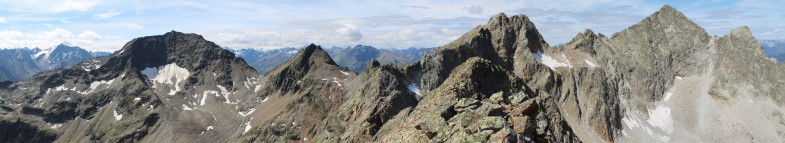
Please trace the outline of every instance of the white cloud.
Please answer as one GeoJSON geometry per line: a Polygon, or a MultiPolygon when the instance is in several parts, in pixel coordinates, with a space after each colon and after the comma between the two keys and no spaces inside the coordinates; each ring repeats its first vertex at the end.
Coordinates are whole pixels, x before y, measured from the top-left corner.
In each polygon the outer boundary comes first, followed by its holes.
{"type": "Polygon", "coordinates": [[[482,14],[483,10],[483,8],[481,6],[477,5],[472,5],[472,6],[464,8],[465,9],[470,13],[473,14],[482,14]]]}
{"type": "Polygon", "coordinates": [[[95,14],[94,13],[93,18],[97,19],[101,19],[110,18],[118,15],[122,13],[121,12],[113,11],[115,10],[112,10],[108,11],[104,13],[95,14]]]}
{"type": "Polygon", "coordinates": [[[25,36],[19,31],[0,31],[0,39],[13,39],[18,37],[25,36]]]}
{"type": "Polygon", "coordinates": [[[101,38],[103,37],[98,34],[92,31],[85,31],[80,34],[79,33],[79,38],[83,39],[92,40],[98,40],[103,39],[101,38]]]}
{"type": "Polygon", "coordinates": [[[35,48],[33,47],[44,48],[53,47],[60,44],[64,44],[76,46],[93,51],[113,51],[121,48],[126,41],[113,36],[104,36],[92,31],[83,31],[77,36],[70,31],[65,29],[58,28],[50,31],[29,32],[11,31],[0,31],[0,48],[21,48],[26,47],[35,48]]]}
{"type": "Polygon", "coordinates": [[[358,41],[362,38],[362,34],[355,25],[351,24],[344,24],[344,26],[342,27],[337,29],[336,32],[338,33],[346,39],[352,41],[358,41]]]}
{"type": "Polygon", "coordinates": [[[133,23],[128,23],[130,24],[124,24],[125,27],[130,30],[144,30],[145,28],[141,25],[133,23]]]}
{"type": "Polygon", "coordinates": [[[778,28],[772,31],[768,31],[761,34],[759,34],[763,37],[780,37],[785,36],[785,31],[782,31],[782,30],[778,28]]]}
{"type": "Polygon", "coordinates": [[[21,0],[23,1],[15,0],[0,0],[0,8],[9,11],[19,12],[42,13],[57,13],[71,11],[85,11],[93,7],[98,4],[99,0],[64,0],[56,1],[34,0],[21,0]]]}
{"type": "Polygon", "coordinates": [[[2,17],[0,17],[0,23],[7,23],[7,22],[6,18],[2,17]]]}

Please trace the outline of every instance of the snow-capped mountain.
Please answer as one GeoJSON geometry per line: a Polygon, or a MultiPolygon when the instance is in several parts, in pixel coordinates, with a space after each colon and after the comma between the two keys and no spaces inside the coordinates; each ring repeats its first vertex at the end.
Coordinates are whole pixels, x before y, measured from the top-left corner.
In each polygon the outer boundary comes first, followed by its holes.
{"type": "Polygon", "coordinates": [[[81,48],[62,44],[57,46],[45,49],[34,48],[34,49],[25,48],[17,49],[0,49],[0,58],[9,60],[0,62],[0,81],[8,80],[12,81],[16,81],[28,79],[35,74],[56,69],[67,68],[85,60],[107,55],[107,52],[91,52],[81,48]]]}

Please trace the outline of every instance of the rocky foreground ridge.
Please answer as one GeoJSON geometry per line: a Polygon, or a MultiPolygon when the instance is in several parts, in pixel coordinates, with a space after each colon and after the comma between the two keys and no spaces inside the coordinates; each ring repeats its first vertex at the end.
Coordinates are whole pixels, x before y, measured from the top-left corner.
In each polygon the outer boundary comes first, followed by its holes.
{"type": "Polygon", "coordinates": [[[434,50],[413,64],[402,65],[383,65],[372,59],[359,74],[339,65],[319,46],[311,45],[299,51],[294,58],[260,76],[245,61],[197,35],[172,32],[163,35],[137,38],[112,55],[86,61],[72,68],[39,74],[31,80],[18,82],[2,87],[0,94],[0,142],[380,142],[782,142],[785,135],[784,99],[785,95],[785,65],[775,63],[768,59],[747,27],[738,28],[721,37],[708,35],[705,31],[674,8],[666,5],[646,19],[610,37],[587,30],[579,34],[569,43],[559,46],[550,46],[538,32],[534,24],[524,15],[508,16],[500,14],[491,18],[487,24],[476,27],[455,41],[434,50]]]}

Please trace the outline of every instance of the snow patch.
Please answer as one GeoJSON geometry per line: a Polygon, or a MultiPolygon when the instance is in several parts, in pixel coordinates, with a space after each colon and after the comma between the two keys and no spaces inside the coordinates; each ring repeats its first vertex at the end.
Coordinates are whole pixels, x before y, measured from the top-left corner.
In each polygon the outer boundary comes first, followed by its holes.
{"type": "Polygon", "coordinates": [[[244,112],[238,112],[238,114],[239,114],[244,117],[245,117],[253,113],[255,110],[256,109],[252,108],[248,111],[244,112]]]}
{"type": "Polygon", "coordinates": [[[649,110],[649,119],[645,121],[641,119],[641,115],[637,112],[628,112],[622,119],[623,123],[627,126],[622,132],[625,136],[629,137],[628,131],[638,131],[646,134],[651,137],[658,139],[663,142],[669,142],[670,138],[669,136],[673,131],[673,125],[670,108],[662,104],[661,104],[653,110],[649,110]],[[659,128],[664,134],[656,132],[652,128],[659,128]]]}
{"type": "Polygon", "coordinates": [[[664,131],[669,134],[672,133],[673,129],[673,124],[671,114],[671,108],[664,105],[660,105],[655,108],[656,109],[650,110],[649,111],[649,119],[646,121],[653,126],[661,129],[664,131]]]}
{"type": "Polygon", "coordinates": [[[349,73],[344,71],[340,71],[341,73],[347,76],[349,75],[349,73]]]}
{"type": "Polygon", "coordinates": [[[200,103],[200,105],[205,105],[206,99],[208,92],[209,91],[205,91],[205,92],[202,97],[203,98],[199,101],[200,103]]]}
{"type": "Polygon", "coordinates": [[[665,102],[669,101],[670,97],[674,94],[670,92],[666,92],[665,95],[664,100],[665,102]]]}
{"type": "Polygon", "coordinates": [[[260,102],[263,103],[265,102],[268,101],[269,97],[270,96],[266,97],[260,102]]]}
{"type": "Polygon", "coordinates": [[[139,97],[137,97],[132,100],[136,101],[140,101],[142,99],[139,97]]]}
{"type": "Polygon", "coordinates": [[[246,81],[244,81],[244,84],[246,88],[250,90],[252,86],[256,85],[258,84],[258,80],[257,82],[256,78],[246,78],[246,81]]]}
{"type": "MultiPolygon", "coordinates": [[[[541,63],[549,67],[550,69],[555,70],[556,67],[572,67],[568,60],[566,63],[559,62],[558,60],[557,60],[549,56],[538,52],[539,53],[534,53],[535,59],[541,63]]],[[[562,56],[563,58],[564,56],[566,60],[566,57],[563,53],[562,56]]]]}
{"type": "Polygon", "coordinates": [[[124,117],[123,116],[122,114],[118,114],[115,109],[114,111],[113,109],[114,114],[113,114],[116,120],[120,120],[124,117]]]}
{"type": "Polygon", "coordinates": [[[225,98],[225,103],[230,104],[237,104],[235,103],[230,102],[229,98],[227,97],[232,93],[230,92],[224,87],[220,85],[217,85],[217,86],[221,92],[220,91],[221,95],[225,98]]]}
{"type": "Polygon", "coordinates": [[[204,133],[209,131],[213,129],[213,126],[208,126],[205,131],[202,131],[199,135],[205,134],[204,133]]]}
{"type": "Polygon", "coordinates": [[[107,87],[114,83],[115,80],[122,80],[122,79],[125,75],[126,74],[122,74],[122,75],[114,79],[106,81],[101,81],[91,82],[89,90],[84,94],[88,94],[93,92],[100,87],[109,88],[107,87]]]}
{"type": "Polygon", "coordinates": [[[58,124],[54,124],[49,128],[56,129],[62,126],[62,123],[56,123],[58,124]]]}
{"type": "Polygon", "coordinates": [[[184,104],[182,105],[182,109],[188,111],[193,110],[193,109],[184,104]]]}
{"type": "Polygon", "coordinates": [[[101,67],[102,65],[99,60],[92,60],[88,63],[84,63],[87,65],[82,66],[83,69],[88,72],[94,70],[95,70],[101,67]]]}
{"type": "Polygon", "coordinates": [[[412,83],[406,87],[408,88],[410,92],[415,93],[417,95],[421,95],[420,91],[420,87],[416,84],[415,83],[412,83]]]}
{"type": "Polygon", "coordinates": [[[588,67],[597,67],[597,65],[596,65],[590,61],[586,59],[583,60],[590,66],[588,67]]]}
{"type": "Polygon", "coordinates": [[[174,87],[175,89],[169,92],[170,95],[174,95],[176,92],[181,91],[179,84],[181,83],[189,77],[191,73],[187,69],[180,67],[175,63],[171,63],[173,64],[169,64],[159,67],[148,67],[140,72],[149,78],[149,79],[153,81],[153,88],[157,88],[161,84],[166,84],[174,87]]]}
{"type": "Polygon", "coordinates": [[[251,119],[246,123],[245,124],[246,126],[243,133],[241,134],[243,134],[249,131],[252,127],[250,124],[252,122],[250,120],[254,119],[253,118],[252,116],[251,119]]]}
{"type": "Polygon", "coordinates": [[[333,77],[333,81],[330,81],[335,83],[340,87],[342,87],[342,85],[339,80],[335,77],[333,77]]]}
{"type": "Polygon", "coordinates": [[[254,90],[254,92],[258,92],[261,88],[261,87],[262,86],[257,84],[254,90]]]}
{"type": "Polygon", "coordinates": [[[48,59],[48,58],[54,50],[56,48],[52,47],[52,48],[48,48],[40,51],[32,55],[31,59],[36,59],[42,56],[42,55],[45,56],[41,59],[44,60],[48,59]]]}

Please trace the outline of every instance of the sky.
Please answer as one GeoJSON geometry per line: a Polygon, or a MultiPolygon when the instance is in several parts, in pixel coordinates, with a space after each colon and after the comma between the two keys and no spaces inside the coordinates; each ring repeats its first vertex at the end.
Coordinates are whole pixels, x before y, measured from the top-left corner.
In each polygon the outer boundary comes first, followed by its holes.
{"type": "Polygon", "coordinates": [[[61,44],[77,46],[93,51],[116,51],[133,38],[163,34],[172,30],[199,34],[221,46],[236,49],[248,48],[261,49],[272,49],[286,47],[299,47],[312,43],[328,47],[333,46],[343,47],[360,44],[383,48],[438,47],[456,39],[474,27],[484,24],[493,16],[503,12],[508,16],[524,14],[532,20],[547,42],[553,45],[568,42],[578,33],[588,29],[607,35],[611,35],[639,22],[666,4],[678,9],[712,35],[723,36],[739,26],[749,26],[755,36],[759,39],[785,39],[785,0],[718,0],[696,1],[662,0],[651,1],[641,0],[585,0],[577,1],[543,0],[364,0],[286,0],[280,1],[264,0],[53,0],[0,0],[0,48],[11,48],[36,47],[44,49],[61,44]]]}

